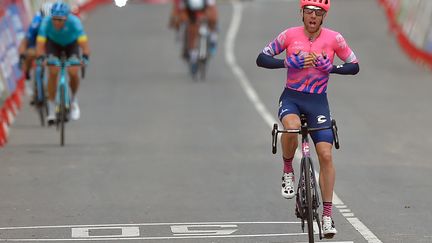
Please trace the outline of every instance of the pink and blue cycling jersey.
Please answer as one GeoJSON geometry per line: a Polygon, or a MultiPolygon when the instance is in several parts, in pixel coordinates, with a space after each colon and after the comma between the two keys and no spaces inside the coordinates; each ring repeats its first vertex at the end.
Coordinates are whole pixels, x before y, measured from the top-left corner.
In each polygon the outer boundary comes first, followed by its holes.
{"type": "MultiPolygon", "coordinates": [[[[355,55],[341,34],[326,28],[322,28],[320,34],[315,40],[311,41],[305,33],[303,26],[290,28],[278,35],[278,37],[264,48],[263,53],[270,56],[274,56],[286,51],[286,57],[299,53],[300,56],[306,56],[313,52],[318,56],[327,56],[332,64],[333,62],[335,54],[343,61],[346,63],[357,63],[358,61],[355,55]]],[[[326,93],[329,77],[329,73],[321,71],[314,67],[310,67],[308,68],[299,69],[293,68],[288,68],[287,75],[286,88],[307,93],[326,93]]]]}

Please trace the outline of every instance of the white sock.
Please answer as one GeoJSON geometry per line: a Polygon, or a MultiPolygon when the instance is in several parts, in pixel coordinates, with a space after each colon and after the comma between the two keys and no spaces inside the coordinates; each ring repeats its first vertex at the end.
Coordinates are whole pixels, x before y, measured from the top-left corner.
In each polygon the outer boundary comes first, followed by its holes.
{"type": "Polygon", "coordinates": [[[194,49],[190,50],[190,58],[191,62],[196,62],[198,58],[198,51],[197,49],[194,49]]]}
{"type": "Polygon", "coordinates": [[[47,104],[48,106],[48,112],[49,114],[47,115],[54,115],[55,111],[55,102],[50,100],[49,100],[47,104]]]}

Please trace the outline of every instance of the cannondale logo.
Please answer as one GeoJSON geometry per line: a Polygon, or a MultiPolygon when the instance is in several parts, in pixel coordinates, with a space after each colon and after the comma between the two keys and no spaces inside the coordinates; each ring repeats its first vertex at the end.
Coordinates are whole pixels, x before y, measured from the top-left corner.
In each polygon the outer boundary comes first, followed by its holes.
{"type": "Polygon", "coordinates": [[[325,116],[324,115],[321,115],[317,116],[317,118],[318,124],[322,124],[326,122],[327,120],[325,116]]]}

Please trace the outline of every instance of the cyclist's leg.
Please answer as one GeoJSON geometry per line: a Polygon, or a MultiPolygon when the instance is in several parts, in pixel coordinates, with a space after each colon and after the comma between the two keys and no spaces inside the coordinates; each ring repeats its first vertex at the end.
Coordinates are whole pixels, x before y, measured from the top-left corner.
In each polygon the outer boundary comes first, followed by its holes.
{"type": "MultiPolygon", "coordinates": [[[[331,238],[337,233],[332,220],[332,204],[333,192],[335,181],[335,171],[332,154],[333,142],[333,135],[331,130],[327,129],[311,133],[311,136],[315,144],[316,150],[320,164],[319,181],[323,205],[323,229],[324,237],[331,238]]],[[[326,95],[324,94],[314,94],[307,106],[307,121],[310,127],[326,127],[331,126],[331,119],[329,107],[326,95]]]]}
{"type": "MultiPolygon", "coordinates": [[[[320,186],[323,202],[331,202],[333,197],[333,190],[335,178],[335,170],[333,165],[332,152],[333,135],[330,129],[310,133],[314,142],[320,165],[320,186]]],[[[305,111],[309,127],[326,127],[331,126],[331,121],[330,112],[326,95],[324,94],[311,94],[309,100],[305,106],[305,111]]]]}
{"type": "Polygon", "coordinates": [[[218,27],[217,29],[218,23],[218,14],[217,10],[216,5],[211,5],[207,7],[206,12],[206,16],[208,20],[210,32],[210,52],[213,56],[216,52],[217,43],[218,37],[218,27]]]}
{"type": "Polygon", "coordinates": [[[189,23],[188,26],[188,47],[190,62],[192,63],[196,63],[198,59],[198,52],[197,45],[198,31],[199,27],[197,19],[197,12],[188,10],[189,23]]]}
{"type": "Polygon", "coordinates": [[[188,14],[186,10],[181,10],[180,13],[180,24],[178,24],[182,27],[178,30],[183,31],[180,33],[183,38],[182,52],[181,55],[183,59],[188,60],[189,56],[189,51],[188,47],[189,45],[188,36],[189,22],[189,18],[188,14]]]}
{"type": "Polygon", "coordinates": [[[70,45],[65,47],[66,53],[68,60],[71,64],[71,65],[68,69],[71,91],[72,95],[71,100],[71,118],[74,120],[78,120],[80,117],[80,111],[78,103],[77,94],[80,82],[79,71],[81,66],[81,62],[79,58],[79,46],[77,42],[74,42],[74,43],[70,45]]]}
{"type": "Polygon", "coordinates": [[[47,119],[49,122],[55,120],[55,102],[57,87],[58,75],[60,71],[59,67],[53,65],[49,65],[50,63],[54,62],[58,62],[61,51],[61,47],[49,39],[47,39],[46,46],[46,55],[48,56],[48,82],[47,86],[48,90],[48,103],[47,101],[48,109],[48,114],[47,119]]]}
{"type": "Polygon", "coordinates": [[[34,61],[36,57],[36,53],[34,48],[28,48],[26,51],[26,57],[24,70],[25,70],[27,80],[28,79],[30,79],[29,75],[31,68],[32,70],[33,61],[34,61]]]}
{"type": "Polygon", "coordinates": [[[24,63],[23,68],[25,75],[26,81],[25,86],[26,84],[26,94],[29,96],[33,96],[33,85],[31,81],[31,75],[30,75],[33,63],[36,57],[36,53],[34,48],[28,48],[26,51],[26,58],[24,63]]]}
{"type": "Polygon", "coordinates": [[[75,97],[78,91],[80,83],[79,70],[80,72],[80,66],[71,66],[69,67],[68,68],[68,72],[70,79],[70,84],[72,96],[72,100],[75,97]]]}
{"type": "Polygon", "coordinates": [[[74,97],[78,90],[80,82],[79,72],[81,65],[81,61],[79,57],[80,53],[80,51],[79,46],[77,42],[75,42],[63,48],[65,49],[66,56],[71,65],[71,66],[68,67],[68,72],[70,83],[71,90],[72,94],[72,100],[74,97]]]}
{"type": "MultiPolygon", "coordinates": [[[[284,133],[281,137],[281,142],[283,154],[283,159],[284,165],[282,181],[282,189],[281,193],[283,197],[289,199],[295,197],[294,180],[294,171],[292,165],[294,155],[298,145],[298,134],[288,134],[284,133]]],[[[296,129],[300,128],[301,124],[299,116],[299,111],[295,101],[291,95],[292,91],[285,89],[280,98],[279,117],[285,129],[296,129]]]]}

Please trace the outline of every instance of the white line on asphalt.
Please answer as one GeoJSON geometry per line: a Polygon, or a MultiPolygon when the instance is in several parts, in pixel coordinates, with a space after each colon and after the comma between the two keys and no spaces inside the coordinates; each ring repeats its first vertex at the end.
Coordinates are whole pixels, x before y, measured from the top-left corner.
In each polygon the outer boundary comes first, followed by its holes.
{"type": "MultiPolygon", "coordinates": [[[[325,241],[325,243],[355,243],[352,241],[339,241],[335,242],[325,241]]],[[[296,242],[299,243],[309,243],[307,242],[296,242]]]]}
{"type": "Polygon", "coordinates": [[[105,227],[128,226],[154,226],[177,225],[194,225],[198,224],[203,225],[226,224],[298,224],[301,222],[283,221],[264,221],[262,222],[197,222],[175,223],[147,223],[125,224],[110,224],[88,225],[66,225],[44,226],[29,226],[7,227],[0,227],[0,230],[10,230],[31,229],[48,229],[61,228],[96,227],[105,227]]]}
{"type": "MultiPolygon", "coordinates": [[[[241,67],[237,64],[236,59],[234,53],[234,49],[236,36],[241,23],[243,8],[243,4],[240,2],[232,2],[233,8],[233,14],[231,22],[226,39],[226,43],[225,56],[227,62],[236,76],[241,86],[252,103],[266,123],[272,128],[274,123],[277,123],[276,119],[270,113],[261,100],[244,72],[241,67]]],[[[356,230],[360,232],[369,243],[382,243],[382,241],[377,238],[358,218],[346,218],[353,226],[356,230]]],[[[333,201],[334,205],[344,205],[343,201],[334,193],[333,201]]],[[[297,159],[300,156],[296,156],[297,159]]]]}
{"type": "Polygon", "coordinates": [[[336,205],[335,207],[339,209],[344,209],[348,207],[345,205],[336,205]]]}
{"type": "Polygon", "coordinates": [[[224,235],[202,236],[178,236],[170,237],[172,236],[164,237],[139,237],[115,238],[117,237],[109,238],[90,238],[70,239],[72,238],[64,239],[45,239],[47,238],[41,239],[0,239],[0,241],[19,242],[38,242],[61,241],[111,241],[124,240],[122,241],[129,240],[161,240],[184,239],[193,239],[216,238],[239,238],[262,237],[269,237],[292,236],[296,236],[305,235],[308,233],[282,233],[278,234],[268,234],[234,235],[224,235]]]}

